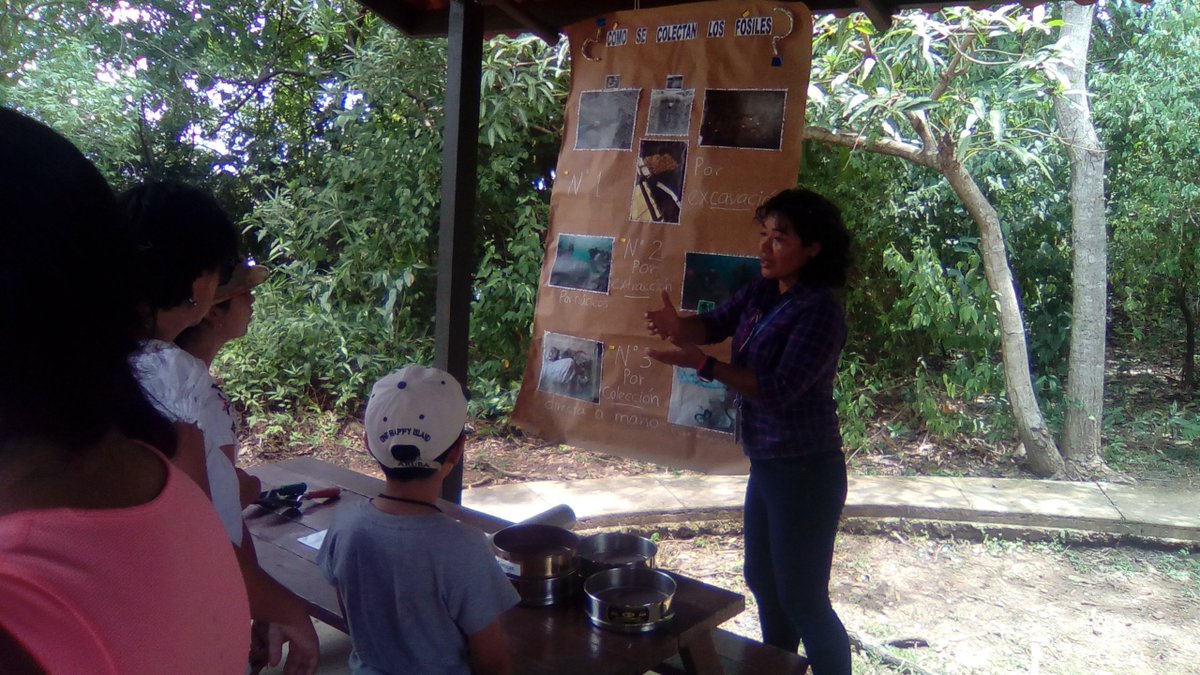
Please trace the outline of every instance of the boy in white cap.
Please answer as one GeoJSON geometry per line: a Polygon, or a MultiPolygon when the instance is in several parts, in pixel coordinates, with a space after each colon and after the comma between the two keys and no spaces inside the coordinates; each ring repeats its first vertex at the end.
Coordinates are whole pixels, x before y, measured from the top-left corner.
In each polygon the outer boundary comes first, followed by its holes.
{"type": "Polygon", "coordinates": [[[375,499],[340,514],[328,531],[317,560],[328,581],[336,587],[343,606],[353,646],[349,663],[354,674],[419,673],[431,675],[511,673],[511,664],[497,617],[520,599],[501,569],[483,533],[442,514],[437,504],[442,481],[463,456],[467,403],[462,386],[452,375],[435,368],[408,366],[379,380],[373,388],[364,419],[366,446],[387,477],[386,487],[375,499]]]}

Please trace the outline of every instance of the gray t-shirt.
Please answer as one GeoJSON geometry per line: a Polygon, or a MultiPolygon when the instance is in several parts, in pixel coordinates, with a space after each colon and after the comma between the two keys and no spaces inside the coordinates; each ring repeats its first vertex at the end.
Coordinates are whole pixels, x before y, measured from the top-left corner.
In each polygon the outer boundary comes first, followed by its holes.
{"type": "Polygon", "coordinates": [[[381,675],[389,673],[417,673],[432,675],[470,675],[465,636],[486,628],[499,614],[518,603],[519,597],[497,562],[484,533],[438,512],[427,516],[400,516],[381,512],[366,501],[361,506],[341,511],[328,531],[317,559],[326,579],[339,588],[353,645],[349,665],[356,675],[381,675]]]}

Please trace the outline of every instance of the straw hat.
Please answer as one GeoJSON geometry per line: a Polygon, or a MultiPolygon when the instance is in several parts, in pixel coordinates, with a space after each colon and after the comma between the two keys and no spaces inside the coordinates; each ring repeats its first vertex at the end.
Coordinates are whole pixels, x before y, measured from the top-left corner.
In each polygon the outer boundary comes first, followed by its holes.
{"type": "Polygon", "coordinates": [[[263,283],[269,275],[269,269],[265,266],[256,264],[252,259],[247,259],[240,262],[234,269],[230,279],[227,283],[218,287],[214,297],[214,304],[222,303],[263,283]]]}

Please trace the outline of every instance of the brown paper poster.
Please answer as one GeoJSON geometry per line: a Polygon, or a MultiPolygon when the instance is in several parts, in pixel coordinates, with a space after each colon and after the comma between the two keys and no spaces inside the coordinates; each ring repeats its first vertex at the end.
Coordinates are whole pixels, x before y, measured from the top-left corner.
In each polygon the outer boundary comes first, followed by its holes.
{"type": "MultiPolygon", "coordinates": [[[[801,156],[802,130],[811,57],[811,16],[804,4],[784,2],[712,2],[616,13],[569,27],[573,82],[565,116],[566,129],[552,196],[550,231],[535,317],[534,335],[524,382],[512,418],[517,424],[547,439],[672,466],[716,472],[741,472],[747,465],[733,438],[733,397],[719,382],[701,383],[693,370],[673,368],[648,359],[646,350],[668,346],[646,334],[643,312],[660,306],[660,293],[665,289],[682,312],[711,309],[758,275],[756,207],[778,191],[795,185],[801,156]]],[[[728,343],[705,348],[723,361],[729,359],[728,343]]]]}

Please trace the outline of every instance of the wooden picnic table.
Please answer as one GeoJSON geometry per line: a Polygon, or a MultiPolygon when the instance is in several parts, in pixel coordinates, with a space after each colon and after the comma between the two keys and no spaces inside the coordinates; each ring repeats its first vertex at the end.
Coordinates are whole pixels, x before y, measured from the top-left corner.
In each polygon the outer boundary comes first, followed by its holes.
{"type": "MultiPolygon", "coordinates": [[[[678,584],[673,604],[676,617],[667,625],[644,634],[623,634],[597,628],[588,621],[581,601],[547,607],[515,607],[504,614],[501,621],[514,662],[514,671],[523,675],[641,675],[678,653],[688,674],[705,675],[723,672],[711,636],[717,626],[740,613],[745,607],[743,596],[670,571],[678,584]]],[[[259,562],[267,572],[306,601],[312,616],[344,632],[347,628],[334,589],[325,581],[316,564],[317,551],[297,540],[329,527],[336,512],[379,494],[384,485],[382,480],[309,457],[300,457],[247,469],[261,480],[265,489],[304,481],[310,490],[335,486],[343,488],[341,498],[327,502],[305,502],[300,509],[272,511],[254,505],[245,510],[245,520],[255,541],[259,562]]],[[[450,516],[492,534],[511,522],[442,500],[438,505],[450,516]]]]}

